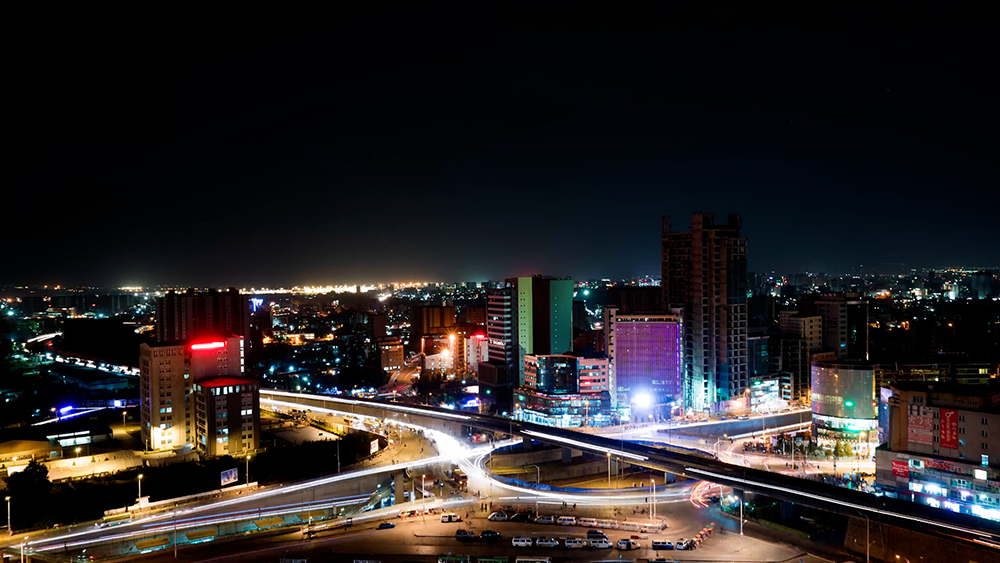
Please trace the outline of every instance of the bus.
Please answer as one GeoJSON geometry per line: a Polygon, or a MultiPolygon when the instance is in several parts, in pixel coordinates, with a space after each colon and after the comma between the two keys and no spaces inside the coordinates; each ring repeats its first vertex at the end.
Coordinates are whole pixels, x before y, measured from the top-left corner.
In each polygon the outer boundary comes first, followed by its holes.
{"type": "Polygon", "coordinates": [[[96,523],[96,527],[103,528],[123,524],[131,522],[132,516],[130,512],[123,512],[110,516],[106,516],[96,523]]]}
{"type": "Polygon", "coordinates": [[[467,489],[468,485],[468,476],[460,469],[453,469],[453,481],[456,489],[463,491],[467,489]]]}

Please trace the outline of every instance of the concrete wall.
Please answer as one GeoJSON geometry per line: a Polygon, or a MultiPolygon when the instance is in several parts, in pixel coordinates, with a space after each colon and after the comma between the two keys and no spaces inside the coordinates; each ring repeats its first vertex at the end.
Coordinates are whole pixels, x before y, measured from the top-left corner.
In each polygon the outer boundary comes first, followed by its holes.
{"type": "MultiPolygon", "coordinates": [[[[760,433],[762,429],[762,423],[760,418],[752,418],[748,420],[731,420],[709,424],[687,425],[679,424],[670,428],[670,434],[674,435],[697,436],[721,436],[725,434],[731,436],[754,432],[760,433]]],[[[781,427],[796,424],[800,422],[806,423],[811,421],[811,413],[788,413],[779,415],[765,417],[763,425],[767,428],[781,427]]],[[[661,430],[657,433],[662,436],[667,436],[667,430],[661,430]]]]}
{"type": "MultiPolygon", "coordinates": [[[[597,476],[607,476],[607,461],[594,461],[588,462],[547,467],[541,467],[540,476],[542,484],[552,480],[574,478],[594,475],[597,476]]],[[[533,467],[528,467],[517,473],[508,473],[504,475],[511,477],[527,482],[534,482],[538,476],[538,471],[533,467]]]]}
{"type": "Polygon", "coordinates": [[[868,521],[864,518],[855,517],[850,519],[843,547],[855,554],[854,558],[864,561],[866,541],[870,541],[870,556],[872,561],[899,561],[945,563],[1000,563],[1000,552],[987,547],[980,548],[969,542],[963,541],[952,541],[912,530],[881,524],[875,520],[868,521]]]}
{"type": "MultiPolygon", "coordinates": [[[[492,463],[494,467],[519,467],[527,465],[558,461],[562,460],[562,448],[545,446],[541,448],[537,447],[529,451],[522,449],[511,450],[503,453],[494,453],[492,463]]],[[[580,457],[583,453],[578,450],[572,450],[572,457],[580,457]]]]}

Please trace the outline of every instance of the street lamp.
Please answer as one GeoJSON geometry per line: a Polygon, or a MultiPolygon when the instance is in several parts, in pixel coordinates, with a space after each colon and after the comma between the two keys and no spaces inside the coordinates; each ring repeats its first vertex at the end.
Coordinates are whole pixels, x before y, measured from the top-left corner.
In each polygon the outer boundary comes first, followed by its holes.
{"type": "Polygon", "coordinates": [[[142,496],[141,491],[141,486],[142,480],[144,476],[143,474],[139,474],[138,477],[138,501],[141,509],[141,500],[142,496]]]}
{"type": "Polygon", "coordinates": [[[249,462],[252,456],[248,455],[246,457],[246,477],[245,475],[247,487],[249,487],[249,462]]]}
{"type": "Polygon", "coordinates": [[[76,447],[75,450],[76,455],[78,458],[81,452],[82,448],[78,447],[76,447]]]}
{"type": "Polygon", "coordinates": [[[651,518],[655,520],[655,510],[656,506],[655,501],[656,501],[655,494],[656,496],[655,485],[655,481],[651,476],[651,497],[652,499],[651,518]]]}
{"type": "Polygon", "coordinates": [[[608,467],[608,488],[610,489],[612,488],[611,483],[611,453],[607,451],[608,467]]]}
{"type": "Polygon", "coordinates": [[[5,499],[7,503],[7,514],[8,532],[9,530],[8,537],[12,536],[11,508],[11,497],[6,495],[5,499]]]}

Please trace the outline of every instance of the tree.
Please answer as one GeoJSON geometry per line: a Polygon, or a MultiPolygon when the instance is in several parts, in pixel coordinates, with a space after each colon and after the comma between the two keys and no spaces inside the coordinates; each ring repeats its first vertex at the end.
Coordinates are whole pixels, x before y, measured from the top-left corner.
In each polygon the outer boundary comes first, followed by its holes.
{"type": "Polygon", "coordinates": [[[51,489],[52,485],[48,477],[48,471],[47,467],[33,459],[24,470],[10,475],[7,479],[7,490],[11,496],[16,496],[20,498],[32,498],[37,501],[38,496],[48,493],[51,489]]]}

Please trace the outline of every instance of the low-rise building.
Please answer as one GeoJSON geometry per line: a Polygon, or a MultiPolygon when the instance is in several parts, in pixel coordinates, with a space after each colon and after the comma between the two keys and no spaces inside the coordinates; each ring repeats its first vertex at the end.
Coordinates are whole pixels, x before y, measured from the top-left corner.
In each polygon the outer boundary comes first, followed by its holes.
{"type": "Polygon", "coordinates": [[[192,386],[195,405],[195,423],[198,449],[209,456],[229,455],[234,456],[247,455],[259,448],[260,433],[259,406],[259,384],[256,380],[239,377],[217,377],[200,381],[192,386]]]}
{"type": "Polygon", "coordinates": [[[887,442],[876,451],[876,486],[890,496],[907,499],[940,508],[1000,521],[1000,383],[992,381],[986,384],[965,385],[954,383],[906,381],[893,384],[888,388],[888,417],[887,442]]]}

